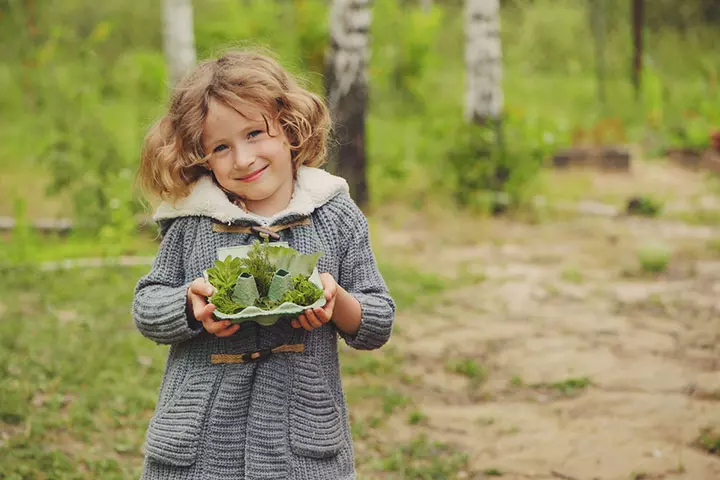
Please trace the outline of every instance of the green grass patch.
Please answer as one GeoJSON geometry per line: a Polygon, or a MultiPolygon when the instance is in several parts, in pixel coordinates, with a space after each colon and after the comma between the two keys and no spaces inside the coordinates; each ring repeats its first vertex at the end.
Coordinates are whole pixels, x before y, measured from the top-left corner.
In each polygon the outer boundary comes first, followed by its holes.
{"type": "Polygon", "coordinates": [[[566,396],[576,395],[592,385],[592,382],[589,377],[581,377],[577,378],[569,378],[561,381],[550,383],[538,383],[533,385],[533,388],[545,388],[555,390],[566,396]]]}
{"type": "Polygon", "coordinates": [[[114,241],[102,241],[96,237],[80,234],[67,236],[59,234],[40,234],[30,231],[14,231],[7,234],[0,249],[0,266],[12,267],[14,265],[25,265],[30,264],[37,265],[44,262],[54,262],[71,259],[90,258],[102,258],[122,256],[153,256],[157,253],[158,241],[152,234],[141,234],[129,237],[119,238],[114,241]]]}
{"type": "Polygon", "coordinates": [[[504,473],[498,469],[494,468],[491,468],[484,470],[483,473],[485,476],[492,477],[499,477],[504,475],[504,473]]]}
{"type": "Polygon", "coordinates": [[[435,274],[423,272],[411,266],[395,264],[381,259],[378,261],[380,270],[396,303],[398,309],[408,309],[412,307],[425,308],[433,305],[438,295],[446,291],[450,286],[450,281],[442,278],[435,274]]]}
{"type": "Polygon", "coordinates": [[[468,455],[442,442],[432,442],[424,435],[405,444],[388,447],[387,451],[381,452],[382,458],[377,461],[380,470],[396,474],[398,478],[430,480],[442,480],[459,478],[459,474],[467,470],[468,466],[468,455]]]}
{"type": "Polygon", "coordinates": [[[154,407],[167,349],[146,340],[135,329],[130,316],[130,306],[135,283],[146,268],[105,268],[77,271],[42,272],[28,268],[16,271],[0,290],[0,303],[4,306],[0,323],[0,370],[7,373],[0,378],[0,429],[10,433],[5,448],[0,449],[0,463],[7,478],[41,478],[50,471],[57,479],[94,478],[127,478],[139,476],[142,443],[146,426],[154,407]]]}
{"type": "Polygon", "coordinates": [[[701,430],[700,434],[695,443],[696,446],[711,454],[720,456],[720,432],[718,429],[710,427],[706,427],[701,430]]]}
{"type": "Polygon", "coordinates": [[[584,277],[581,271],[575,267],[571,267],[569,266],[564,269],[562,273],[562,279],[569,283],[578,284],[582,283],[584,277]]]}
{"type": "Polygon", "coordinates": [[[422,411],[415,409],[410,412],[408,416],[408,423],[411,425],[417,425],[423,423],[428,418],[422,411]]]}
{"type": "Polygon", "coordinates": [[[670,262],[671,252],[669,246],[656,242],[647,242],[639,247],[637,250],[637,257],[641,268],[644,272],[651,273],[661,273],[667,270],[670,262]]]}
{"type": "Polygon", "coordinates": [[[481,379],[483,382],[487,377],[487,370],[476,362],[474,359],[466,358],[465,359],[449,360],[446,366],[446,370],[452,373],[455,373],[463,375],[471,379],[481,379]]]}
{"type": "Polygon", "coordinates": [[[471,390],[474,390],[482,386],[487,380],[488,376],[488,372],[486,368],[479,364],[474,359],[468,358],[461,359],[449,359],[445,365],[446,371],[467,377],[468,381],[468,385],[471,390]]]}

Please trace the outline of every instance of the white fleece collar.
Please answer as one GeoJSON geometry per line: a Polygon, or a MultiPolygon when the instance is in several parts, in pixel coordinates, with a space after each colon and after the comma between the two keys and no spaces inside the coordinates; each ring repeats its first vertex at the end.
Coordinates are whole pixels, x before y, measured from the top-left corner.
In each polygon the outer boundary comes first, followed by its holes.
{"type": "Polygon", "coordinates": [[[298,171],[292,198],[287,208],[268,219],[244,210],[231,202],[224,193],[213,181],[209,175],[200,178],[193,186],[190,195],[174,203],[163,201],[152,218],[155,222],[185,216],[207,216],[224,223],[243,221],[261,225],[265,223],[271,225],[284,218],[291,217],[307,217],[317,208],[323,205],[338,194],[349,192],[348,184],[343,178],[335,176],[321,169],[301,166],[298,171]]]}

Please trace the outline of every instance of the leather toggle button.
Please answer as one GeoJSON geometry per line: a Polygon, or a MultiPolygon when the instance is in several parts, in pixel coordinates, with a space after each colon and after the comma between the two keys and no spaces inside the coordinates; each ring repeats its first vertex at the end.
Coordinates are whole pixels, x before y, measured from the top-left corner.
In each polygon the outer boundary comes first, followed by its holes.
{"type": "Polygon", "coordinates": [[[280,240],[280,235],[273,231],[267,228],[260,226],[251,226],[251,230],[259,235],[262,239],[269,238],[273,240],[280,240]]]}

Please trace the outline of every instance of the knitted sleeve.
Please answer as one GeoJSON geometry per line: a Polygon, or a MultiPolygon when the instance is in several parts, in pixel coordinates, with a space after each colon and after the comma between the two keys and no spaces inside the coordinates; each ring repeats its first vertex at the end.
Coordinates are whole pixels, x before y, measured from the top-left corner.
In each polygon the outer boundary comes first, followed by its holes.
{"type": "Polygon", "coordinates": [[[160,344],[173,344],[188,340],[203,331],[202,326],[194,317],[187,304],[187,291],[190,282],[185,279],[183,259],[191,250],[197,228],[198,222],[189,216],[174,221],[166,231],[150,272],[139,280],[135,290],[132,308],[133,319],[139,331],[148,338],[160,344]]]}
{"type": "Polygon", "coordinates": [[[377,349],[384,345],[390,337],[394,320],[395,306],[382,276],[379,271],[370,244],[368,223],[363,213],[348,196],[342,200],[345,215],[343,232],[345,252],[341,259],[338,283],[359,301],[362,311],[361,323],[358,332],[353,335],[338,331],[350,347],[363,350],[377,349]]]}

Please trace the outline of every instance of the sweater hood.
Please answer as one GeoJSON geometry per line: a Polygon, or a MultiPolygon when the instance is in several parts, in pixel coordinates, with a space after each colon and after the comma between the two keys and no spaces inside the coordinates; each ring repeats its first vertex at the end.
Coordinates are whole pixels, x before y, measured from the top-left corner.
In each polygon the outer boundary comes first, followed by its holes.
{"type": "Polygon", "coordinates": [[[268,218],[263,217],[244,210],[231,202],[223,191],[217,186],[209,175],[201,177],[193,186],[189,195],[173,203],[165,201],[161,203],[153,217],[154,221],[161,223],[176,218],[190,216],[205,216],[226,224],[243,223],[261,225],[272,225],[291,218],[306,217],[340,193],[350,193],[346,180],[318,168],[302,166],[298,170],[292,197],[286,209],[268,218]]]}

